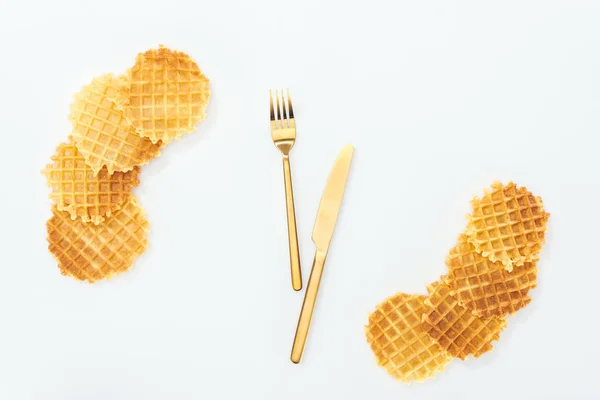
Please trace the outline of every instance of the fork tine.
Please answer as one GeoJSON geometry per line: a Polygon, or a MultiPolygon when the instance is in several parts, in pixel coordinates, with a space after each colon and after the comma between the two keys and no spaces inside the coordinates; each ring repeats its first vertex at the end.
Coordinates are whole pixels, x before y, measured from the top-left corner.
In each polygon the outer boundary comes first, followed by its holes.
{"type": "Polygon", "coordinates": [[[287,89],[288,107],[288,118],[290,119],[294,119],[294,116],[293,111],[291,98],[289,89],[287,89]]]}
{"type": "MultiPolygon", "coordinates": [[[[284,123],[284,119],[283,114],[281,111],[281,106],[279,103],[279,89],[275,89],[275,98],[277,102],[277,118],[279,121],[279,127],[282,128],[283,128],[284,123]]],[[[283,104],[283,99],[281,101],[283,104]]]]}
{"type": "Polygon", "coordinates": [[[272,92],[270,89],[269,93],[270,101],[270,119],[271,121],[275,121],[276,120],[275,115],[274,105],[273,104],[272,92]]]}
{"type": "MultiPolygon", "coordinates": [[[[278,95],[277,100],[281,99],[281,104],[279,110],[279,119],[281,122],[280,128],[285,128],[286,126],[285,107],[285,103],[283,99],[283,89],[281,92],[281,96],[278,95]]],[[[279,93],[279,89],[277,92],[279,93]]]]}
{"type": "Polygon", "coordinates": [[[285,93],[283,89],[281,91],[281,98],[282,104],[283,114],[289,128],[289,116],[287,108],[286,110],[285,93]]]}

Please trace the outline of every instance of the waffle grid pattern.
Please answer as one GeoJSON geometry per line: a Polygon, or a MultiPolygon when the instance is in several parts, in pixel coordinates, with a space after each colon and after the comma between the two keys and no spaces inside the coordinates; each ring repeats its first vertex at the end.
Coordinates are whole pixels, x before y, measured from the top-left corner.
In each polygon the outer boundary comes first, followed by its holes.
{"type": "Polygon", "coordinates": [[[500,338],[500,333],[506,328],[508,316],[527,306],[531,301],[529,291],[537,286],[538,262],[540,251],[545,242],[545,232],[550,214],[543,209],[542,198],[533,196],[525,187],[519,188],[512,182],[505,186],[496,181],[481,199],[476,198],[472,201],[473,213],[468,217],[469,223],[464,233],[459,235],[456,246],[451,249],[446,259],[448,274],[427,287],[429,296],[399,294],[380,304],[374,313],[370,315],[367,329],[367,339],[377,359],[377,363],[398,379],[407,382],[418,380],[415,375],[410,376],[407,372],[405,348],[419,344],[406,332],[423,332],[441,348],[441,353],[451,358],[465,359],[470,355],[476,358],[493,349],[492,343],[500,338]],[[412,304],[411,317],[421,318],[418,329],[398,316],[408,315],[406,309],[413,299],[422,299],[422,309],[412,304]]]}
{"type": "Polygon", "coordinates": [[[47,165],[44,171],[48,185],[52,189],[49,197],[56,203],[58,211],[65,211],[69,213],[72,219],[80,218],[84,222],[100,223],[114,212],[121,208],[122,204],[130,197],[131,188],[139,185],[138,173],[140,168],[136,167],[131,171],[125,172],[115,172],[111,176],[104,167],[97,175],[86,163],[72,140],[70,142],[59,145],[55,154],[51,157],[52,163],[47,165]]]}
{"type": "Polygon", "coordinates": [[[467,309],[461,306],[458,302],[450,293],[450,289],[445,283],[436,283],[427,287],[430,295],[425,301],[426,306],[430,307],[430,311],[423,314],[422,321],[422,326],[429,336],[451,355],[464,360],[469,354],[477,358],[486,352],[492,350],[491,342],[499,339],[499,334],[506,326],[506,318],[493,318],[487,319],[475,316],[467,309]]]}
{"type": "Polygon", "coordinates": [[[130,191],[139,185],[140,166],[159,156],[162,148],[170,141],[194,129],[196,124],[203,118],[210,95],[209,81],[201,72],[198,66],[187,54],[161,47],[137,55],[134,65],[123,75],[106,74],[96,77],[75,95],[68,116],[72,129],[67,142],[59,145],[42,172],[51,190],[49,196],[52,201],[52,216],[47,222],[49,250],[57,260],[62,274],[92,283],[129,269],[135,260],[147,247],[148,222],[141,207],[130,191]]]}
{"type": "Polygon", "coordinates": [[[482,199],[475,198],[472,202],[473,212],[468,218],[469,222],[466,232],[470,242],[475,246],[477,252],[488,258],[493,262],[499,261],[503,263],[508,270],[512,271],[513,267],[521,266],[526,262],[535,261],[545,240],[546,225],[549,215],[544,210],[541,198],[535,197],[523,187],[518,189],[515,184],[511,182],[504,188],[500,182],[495,182],[492,186],[492,191],[486,193],[482,199]]]}
{"type": "Polygon", "coordinates": [[[369,317],[369,323],[365,328],[367,339],[376,358],[378,365],[384,367],[389,374],[400,381],[407,382],[415,381],[420,382],[432,377],[444,368],[452,359],[440,346],[429,337],[421,327],[421,317],[426,308],[424,304],[425,296],[399,293],[383,302],[369,317]]]}
{"type": "Polygon", "coordinates": [[[529,290],[536,287],[537,283],[536,279],[537,269],[535,262],[528,262],[509,273],[500,262],[494,263],[477,253],[473,245],[467,242],[467,237],[461,235],[456,246],[451,250],[446,260],[449,271],[445,281],[451,288],[451,295],[457,298],[460,305],[469,309],[476,315],[484,318],[499,317],[514,313],[531,302],[531,298],[527,295],[529,290]]]}
{"type": "Polygon", "coordinates": [[[129,70],[126,78],[127,82],[117,97],[117,102],[123,110],[126,118],[139,134],[150,139],[154,143],[161,141],[167,143],[194,129],[195,125],[205,117],[205,110],[210,96],[209,81],[200,71],[199,66],[186,54],[161,47],[157,49],[152,49],[138,56],[135,65],[129,70]]]}
{"type": "Polygon", "coordinates": [[[114,171],[130,171],[137,165],[147,164],[151,158],[158,157],[161,143],[154,144],[147,138],[140,136],[124,117],[123,113],[111,99],[115,98],[120,88],[119,80],[110,74],[94,78],[92,83],[84,87],[81,92],[75,95],[75,100],[71,107],[69,118],[73,125],[72,135],[80,152],[92,170],[97,173],[105,166],[111,175],[114,171]]]}
{"type": "Polygon", "coordinates": [[[65,213],[60,211],[53,207],[53,215],[47,222],[49,249],[57,260],[62,274],[73,276],[80,280],[85,280],[91,283],[101,279],[106,279],[123,272],[130,268],[135,258],[142,254],[147,247],[148,222],[142,209],[135,198],[131,197],[119,211],[100,225],[87,224],[77,220],[73,220],[65,213]]]}

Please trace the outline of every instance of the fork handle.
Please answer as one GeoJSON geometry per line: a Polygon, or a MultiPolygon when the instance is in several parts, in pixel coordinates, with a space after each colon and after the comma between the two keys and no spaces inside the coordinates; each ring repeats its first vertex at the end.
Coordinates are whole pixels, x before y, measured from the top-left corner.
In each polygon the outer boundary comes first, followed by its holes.
{"type": "Polygon", "coordinates": [[[285,155],[283,158],[283,164],[285,188],[288,232],[289,248],[292,286],[295,291],[298,291],[302,289],[302,283],[299,251],[295,213],[293,190],[291,175],[291,170],[289,156],[285,155]]]}

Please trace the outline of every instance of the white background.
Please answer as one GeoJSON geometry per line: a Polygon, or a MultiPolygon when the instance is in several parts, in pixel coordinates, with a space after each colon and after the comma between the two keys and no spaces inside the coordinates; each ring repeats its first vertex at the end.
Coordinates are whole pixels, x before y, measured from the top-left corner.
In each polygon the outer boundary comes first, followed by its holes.
{"type": "Polygon", "coordinates": [[[598,400],[598,310],[600,198],[598,143],[600,132],[600,3],[593,1],[312,1],[93,1],[0,1],[0,115],[2,142],[0,201],[0,399],[442,399],[570,398],[598,400]],[[170,145],[144,170],[136,193],[151,223],[150,247],[129,273],[91,286],[61,275],[46,248],[45,222],[50,214],[42,168],[71,128],[66,118],[72,94],[98,74],[123,71],[132,64],[136,54],[160,43],[191,53],[211,81],[212,95],[207,117],[195,132],[170,145]],[[464,227],[470,199],[497,179],[515,181],[541,196],[552,215],[533,303],[512,319],[492,353],[464,362],[456,361],[434,380],[409,386],[396,382],[376,365],[362,329],[375,305],[397,291],[424,292],[424,285],[444,273],[444,256],[464,227]],[[314,253],[310,237],[319,199],[337,151],[350,142],[356,149],[347,190],[327,264],[303,362],[294,366],[288,358],[303,294],[290,290],[281,159],[271,141],[268,123],[268,88],[291,87],[299,132],[292,159],[303,270],[306,282],[314,253]]]}

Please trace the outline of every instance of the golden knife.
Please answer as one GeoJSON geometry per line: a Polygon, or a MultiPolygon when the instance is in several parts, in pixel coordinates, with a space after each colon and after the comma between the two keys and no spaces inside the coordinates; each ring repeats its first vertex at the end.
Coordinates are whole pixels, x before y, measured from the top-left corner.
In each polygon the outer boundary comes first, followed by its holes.
{"type": "Polygon", "coordinates": [[[339,154],[329,175],[325,189],[322,195],[312,235],[312,239],[316,246],[316,251],[297,327],[291,354],[291,361],[295,363],[300,362],[305,345],[323,270],[331,239],[333,235],[340,208],[353,155],[354,149],[352,145],[346,145],[339,154]]]}

